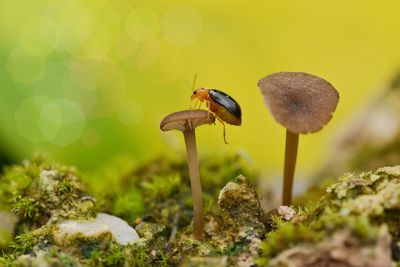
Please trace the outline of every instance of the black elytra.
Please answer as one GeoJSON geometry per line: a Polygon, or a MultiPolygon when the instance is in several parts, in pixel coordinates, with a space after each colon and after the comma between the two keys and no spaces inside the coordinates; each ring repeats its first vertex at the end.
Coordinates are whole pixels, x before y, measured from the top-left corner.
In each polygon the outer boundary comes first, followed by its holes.
{"type": "Polygon", "coordinates": [[[224,107],[237,118],[241,118],[242,114],[240,106],[237,101],[236,101],[230,96],[223,92],[216,89],[210,89],[209,91],[209,95],[212,100],[217,103],[224,107]]]}

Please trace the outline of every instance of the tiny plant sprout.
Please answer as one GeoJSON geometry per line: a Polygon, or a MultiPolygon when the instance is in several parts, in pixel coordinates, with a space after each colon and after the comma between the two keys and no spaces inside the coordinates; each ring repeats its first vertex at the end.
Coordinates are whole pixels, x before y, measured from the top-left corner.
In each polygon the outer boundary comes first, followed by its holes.
{"type": "Polygon", "coordinates": [[[293,180],[297,155],[299,133],[303,134],[316,132],[322,129],[325,124],[330,120],[339,100],[339,94],[331,84],[325,80],[316,76],[300,72],[281,72],[269,75],[259,80],[258,85],[263,96],[264,102],[275,120],[286,128],[286,135],[285,158],[283,180],[283,197],[282,201],[283,205],[290,205],[292,200],[292,194],[293,180]]]}
{"type": "Polygon", "coordinates": [[[162,131],[177,130],[183,132],[186,148],[191,185],[193,206],[193,237],[197,240],[201,240],[204,226],[203,206],[202,193],[199,170],[199,165],[198,161],[195,131],[195,127],[205,124],[210,124],[215,122],[215,116],[210,112],[203,110],[185,110],[170,114],[163,119],[160,124],[160,128],[162,131]]]}

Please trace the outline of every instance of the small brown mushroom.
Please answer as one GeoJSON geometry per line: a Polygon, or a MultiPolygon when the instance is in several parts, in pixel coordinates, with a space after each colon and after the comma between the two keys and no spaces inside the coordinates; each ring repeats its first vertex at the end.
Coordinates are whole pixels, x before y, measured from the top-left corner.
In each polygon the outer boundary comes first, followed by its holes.
{"type": "Polygon", "coordinates": [[[160,124],[160,128],[162,131],[177,130],[182,131],[184,136],[188,161],[189,172],[191,184],[193,207],[193,237],[197,240],[202,240],[202,236],[204,224],[203,207],[202,193],[199,170],[195,132],[195,127],[205,124],[210,124],[215,122],[215,116],[211,113],[205,110],[185,110],[170,114],[163,119],[160,124]]]}
{"type": "Polygon", "coordinates": [[[316,76],[310,74],[299,72],[282,72],[269,75],[259,80],[258,85],[260,89],[267,107],[270,111],[275,120],[286,128],[285,162],[284,166],[283,205],[289,205],[292,200],[292,194],[293,180],[297,156],[298,142],[299,134],[312,133],[320,130],[330,120],[339,100],[339,94],[331,84],[325,80],[316,76]]]}

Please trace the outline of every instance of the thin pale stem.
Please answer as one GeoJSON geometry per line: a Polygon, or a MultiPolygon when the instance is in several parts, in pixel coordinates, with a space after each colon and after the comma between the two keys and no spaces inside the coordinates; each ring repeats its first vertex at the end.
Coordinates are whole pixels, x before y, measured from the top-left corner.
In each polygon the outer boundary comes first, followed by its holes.
{"type": "Polygon", "coordinates": [[[196,139],[194,129],[189,131],[185,131],[184,134],[188,159],[189,172],[191,183],[192,196],[193,206],[193,237],[197,240],[202,240],[203,229],[204,225],[203,207],[202,192],[199,171],[199,165],[198,161],[197,152],[196,139]]]}
{"type": "Polygon", "coordinates": [[[284,205],[290,205],[292,201],[292,192],[294,176],[295,169],[297,156],[298,144],[299,134],[293,133],[286,129],[286,137],[285,156],[283,180],[283,184],[282,203],[284,205]]]}

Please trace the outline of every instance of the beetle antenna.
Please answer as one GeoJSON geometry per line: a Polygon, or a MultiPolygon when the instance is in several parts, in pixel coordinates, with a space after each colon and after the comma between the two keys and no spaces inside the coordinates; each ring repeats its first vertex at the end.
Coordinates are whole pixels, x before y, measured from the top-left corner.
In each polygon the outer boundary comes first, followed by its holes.
{"type": "Polygon", "coordinates": [[[192,90],[192,91],[196,90],[193,88],[195,88],[195,84],[197,79],[198,74],[196,73],[193,81],[192,90]]]}

